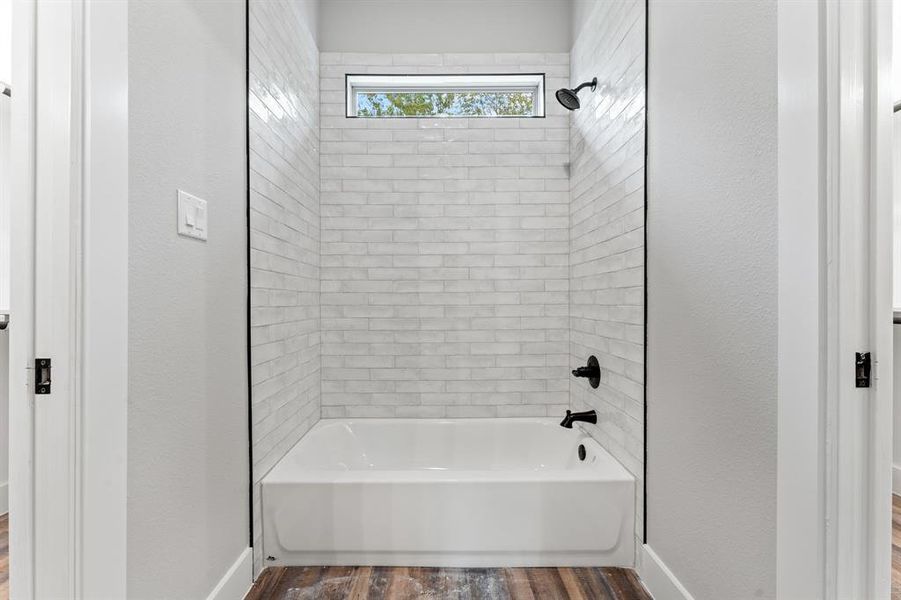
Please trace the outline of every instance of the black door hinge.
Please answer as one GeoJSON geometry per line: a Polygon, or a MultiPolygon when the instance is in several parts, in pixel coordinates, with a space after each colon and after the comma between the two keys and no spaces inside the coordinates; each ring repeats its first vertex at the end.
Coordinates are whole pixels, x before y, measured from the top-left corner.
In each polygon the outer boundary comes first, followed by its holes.
{"type": "Polygon", "coordinates": [[[35,358],[35,394],[42,395],[51,394],[51,358],[35,358]]]}
{"type": "Polygon", "coordinates": [[[871,370],[871,356],[870,352],[856,352],[855,358],[856,388],[870,388],[871,370]]]}

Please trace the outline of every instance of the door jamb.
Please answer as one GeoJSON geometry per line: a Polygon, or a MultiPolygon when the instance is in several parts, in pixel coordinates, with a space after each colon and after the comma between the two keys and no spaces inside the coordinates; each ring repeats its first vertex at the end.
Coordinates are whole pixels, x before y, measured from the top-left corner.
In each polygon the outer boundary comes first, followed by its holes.
{"type": "MultiPolygon", "coordinates": [[[[73,139],[81,184],[73,227],[81,242],[71,258],[76,270],[76,310],[71,313],[78,332],[73,382],[76,387],[75,442],[76,488],[71,503],[76,538],[69,552],[74,571],[72,598],[126,598],[127,423],[128,239],[128,130],[127,3],[65,0],[77,17],[73,27],[73,94],[81,100],[80,125],[81,139],[73,139]]],[[[34,543],[34,510],[34,396],[33,392],[35,245],[35,124],[35,56],[41,45],[48,42],[37,35],[36,0],[14,0],[12,142],[14,161],[11,202],[12,260],[11,278],[10,375],[10,511],[16,515],[10,522],[10,597],[34,599],[37,566],[34,543]]]]}
{"type": "Polygon", "coordinates": [[[84,103],[83,178],[81,288],[81,386],[80,489],[79,534],[80,553],[78,598],[127,598],[127,533],[128,325],[128,146],[128,3],[84,1],[84,103]]]}
{"type": "Polygon", "coordinates": [[[891,308],[892,203],[891,194],[891,3],[848,0],[829,3],[782,1],[778,3],[779,141],[779,346],[777,512],[777,596],[783,598],[888,597],[890,592],[892,367],[891,308]],[[853,351],[869,350],[875,359],[874,386],[866,391],[853,389],[853,351]],[[849,270],[849,265],[866,265],[863,305],[849,306],[849,287],[861,284],[849,270]],[[838,410],[859,407],[866,402],[857,429],[840,422],[838,410]],[[848,227],[848,218],[864,224],[861,228],[848,227]],[[857,348],[854,340],[863,338],[867,348],[857,348]],[[849,496],[859,495],[861,502],[849,503],[849,496]]]}
{"type": "Polygon", "coordinates": [[[812,599],[824,598],[825,509],[824,442],[825,389],[824,368],[825,352],[824,237],[825,219],[825,154],[823,78],[821,66],[825,46],[822,37],[823,4],[818,2],[797,2],[782,0],[777,4],[778,124],[778,308],[777,453],[777,598],[812,599]]]}
{"type": "Polygon", "coordinates": [[[36,5],[32,2],[15,1],[12,8],[12,54],[11,149],[12,167],[10,212],[11,260],[9,400],[10,449],[9,460],[9,511],[16,516],[9,524],[10,572],[10,596],[27,600],[34,598],[34,519],[33,392],[32,388],[34,348],[34,287],[35,157],[34,136],[35,122],[34,89],[36,38],[36,5]]]}

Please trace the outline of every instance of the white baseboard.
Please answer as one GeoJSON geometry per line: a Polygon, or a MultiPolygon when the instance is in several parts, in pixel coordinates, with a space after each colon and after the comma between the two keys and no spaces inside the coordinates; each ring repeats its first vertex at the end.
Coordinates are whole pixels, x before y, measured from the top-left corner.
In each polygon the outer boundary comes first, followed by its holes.
{"type": "Polygon", "coordinates": [[[252,585],[252,549],[248,547],[244,550],[207,597],[207,600],[243,600],[252,585]]]}
{"type": "Polygon", "coordinates": [[[8,512],[9,505],[8,486],[8,482],[3,482],[0,486],[0,515],[8,512]]]}
{"type": "Polygon", "coordinates": [[[892,490],[893,494],[901,495],[901,465],[893,464],[892,473],[892,490]]]}
{"type": "Polygon", "coordinates": [[[642,581],[655,600],[694,600],[691,595],[650,547],[646,544],[641,547],[638,570],[642,581]]]}

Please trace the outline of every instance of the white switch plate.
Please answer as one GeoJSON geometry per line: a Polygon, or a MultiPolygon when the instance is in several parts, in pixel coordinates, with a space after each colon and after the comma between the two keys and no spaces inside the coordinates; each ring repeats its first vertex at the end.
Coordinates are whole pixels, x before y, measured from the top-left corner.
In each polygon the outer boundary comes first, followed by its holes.
{"type": "Polygon", "coordinates": [[[178,234],[184,236],[202,240],[207,240],[207,202],[204,200],[178,189],[178,234]]]}

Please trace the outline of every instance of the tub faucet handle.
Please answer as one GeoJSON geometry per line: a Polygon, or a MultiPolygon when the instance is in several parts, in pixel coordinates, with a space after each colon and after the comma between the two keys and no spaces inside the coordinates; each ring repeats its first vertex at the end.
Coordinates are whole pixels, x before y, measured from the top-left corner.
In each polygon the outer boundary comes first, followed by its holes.
{"type": "Polygon", "coordinates": [[[576,369],[572,370],[572,376],[579,378],[587,378],[592,388],[597,388],[600,382],[601,372],[598,360],[594,355],[589,357],[587,365],[576,369]]]}

